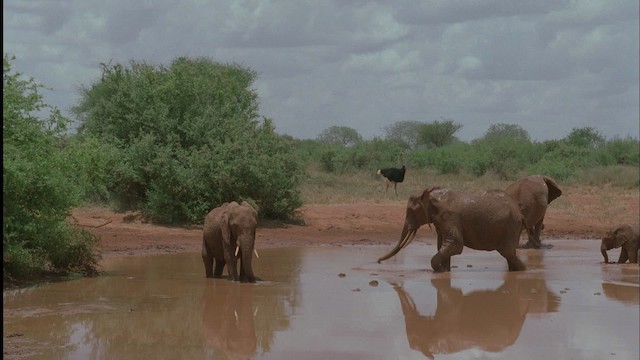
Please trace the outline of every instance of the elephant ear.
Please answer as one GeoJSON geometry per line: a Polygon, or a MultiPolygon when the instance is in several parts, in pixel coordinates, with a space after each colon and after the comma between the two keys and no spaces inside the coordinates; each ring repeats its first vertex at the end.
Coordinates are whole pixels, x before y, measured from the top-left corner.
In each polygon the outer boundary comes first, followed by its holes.
{"type": "Polygon", "coordinates": [[[555,180],[547,176],[543,176],[544,180],[548,188],[548,204],[550,203],[557,198],[562,194],[561,190],[555,181],[555,180]]]}
{"type": "Polygon", "coordinates": [[[612,247],[610,248],[617,248],[621,247],[624,243],[630,240],[630,234],[627,228],[623,227],[619,227],[612,233],[611,237],[611,241],[610,244],[612,247]]]}

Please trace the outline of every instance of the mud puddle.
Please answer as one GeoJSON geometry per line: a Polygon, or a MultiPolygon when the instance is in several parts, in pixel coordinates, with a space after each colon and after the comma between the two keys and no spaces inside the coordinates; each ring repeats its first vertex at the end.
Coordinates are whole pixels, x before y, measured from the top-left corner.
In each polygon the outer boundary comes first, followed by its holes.
{"type": "Polygon", "coordinates": [[[640,313],[639,268],[636,264],[600,265],[599,241],[558,241],[551,250],[522,250],[518,253],[529,269],[523,273],[507,273],[505,261],[496,253],[467,250],[452,259],[452,273],[434,274],[427,264],[436,247],[417,243],[380,265],[375,260],[390,249],[382,246],[264,249],[254,261],[255,274],[265,280],[256,284],[240,284],[221,279],[205,279],[200,255],[193,253],[106,259],[103,267],[108,275],[3,292],[3,338],[4,358],[15,359],[343,359],[638,359],[640,353],[638,341],[640,313]]]}

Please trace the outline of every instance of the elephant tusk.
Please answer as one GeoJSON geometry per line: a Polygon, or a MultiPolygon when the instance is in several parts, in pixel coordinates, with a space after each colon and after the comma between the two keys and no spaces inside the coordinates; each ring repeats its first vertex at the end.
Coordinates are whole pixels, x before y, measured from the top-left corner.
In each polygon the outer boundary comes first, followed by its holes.
{"type": "Polygon", "coordinates": [[[392,250],[386,255],[378,259],[378,263],[381,263],[381,261],[385,260],[395,255],[411,241],[417,232],[417,230],[410,230],[398,243],[394,249],[392,250]],[[408,239],[411,238],[410,240],[408,239]]]}
{"type": "Polygon", "coordinates": [[[418,231],[414,231],[411,236],[411,237],[407,242],[405,245],[405,247],[415,239],[417,232],[418,231]]]}
{"type": "Polygon", "coordinates": [[[257,315],[258,311],[259,308],[257,306],[253,314],[254,317],[257,315]]]}
{"type": "Polygon", "coordinates": [[[410,231],[405,238],[402,243],[399,249],[400,250],[404,248],[411,242],[412,242],[415,237],[417,233],[417,231],[410,231]]]}
{"type": "Polygon", "coordinates": [[[234,310],[234,313],[235,317],[237,323],[238,320],[238,315],[236,310],[234,310]]]}
{"type": "Polygon", "coordinates": [[[237,258],[239,250],[239,246],[237,246],[235,251],[235,255],[237,258]]]}
{"type": "Polygon", "coordinates": [[[256,258],[259,258],[259,256],[257,251],[254,247],[254,252],[256,256],[256,258]]]}

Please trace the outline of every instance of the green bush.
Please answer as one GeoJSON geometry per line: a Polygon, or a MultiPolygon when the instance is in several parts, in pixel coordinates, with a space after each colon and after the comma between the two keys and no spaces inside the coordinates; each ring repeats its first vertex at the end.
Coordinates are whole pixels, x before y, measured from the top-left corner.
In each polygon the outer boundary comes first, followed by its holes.
{"type": "Polygon", "coordinates": [[[259,119],[257,95],[251,86],[256,76],[255,71],[236,65],[221,64],[206,58],[177,58],[167,67],[132,61],[128,67],[121,65],[102,65],[103,74],[102,79],[83,91],[83,97],[74,111],[82,123],[81,134],[101,138],[116,149],[120,160],[112,166],[107,187],[110,199],[119,210],[138,209],[158,222],[169,223],[200,222],[209,210],[227,201],[251,198],[260,206],[260,216],[288,218],[301,203],[298,188],[302,173],[301,158],[294,153],[291,139],[277,135],[270,119],[259,119]]]}
{"type": "Polygon", "coordinates": [[[625,165],[640,166],[640,142],[636,139],[629,137],[624,138],[615,138],[606,142],[603,148],[609,155],[613,163],[601,164],[604,165],[625,165]]]}
{"type": "Polygon", "coordinates": [[[96,238],[67,224],[66,218],[82,198],[83,190],[76,182],[73,174],[77,171],[62,150],[67,120],[61,116],[59,111],[43,103],[38,91],[39,86],[33,80],[23,81],[20,73],[12,73],[9,58],[5,55],[3,64],[3,272],[5,279],[24,279],[46,271],[65,273],[76,271],[92,274],[96,271],[98,257],[94,248],[96,238]],[[49,116],[44,119],[31,114],[49,111],[49,116]]]}

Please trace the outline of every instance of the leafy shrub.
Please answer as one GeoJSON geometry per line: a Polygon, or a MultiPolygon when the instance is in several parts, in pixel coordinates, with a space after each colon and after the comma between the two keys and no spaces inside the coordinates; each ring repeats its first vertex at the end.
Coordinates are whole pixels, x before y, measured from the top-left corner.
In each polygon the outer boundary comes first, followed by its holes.
{"type": "Polygon", "coordinates": [[[83,190],[76,184],[73,175],[76,170],[66,158],[61,148],[65,128],[68,120],[61,116],[59,111],[43,103],[34,80],[23,81],[20,73],[12,73],[9,58],[5,55],[3,63],[3,267],[4,277],[10,279],[28,278],[44,271],[64,272],[75,271],[94,274],[97,263],[97,256],[94,250],[95,237],[89,234],[71,227],[66,221],[72,207],[80,202],[83,190]],[[49,116],[43,119],[31,114],[49,110],[49,116]],[[80,252],[83,256],[76,257],[80,252]]]}
{"type": "Polygon", "coordinates": [[[636,139],[629,137],[624,138],[615,138],[609,141],[607,141],[603,148],[609,155],[612,160],[612,164],[602,164],[605,165],[625,165],[640,166],[640,142],[636,139]]]}
{"type": "Polygon", "coordinates": [[[226,201],[252,198],[260,206],[260,216],[287,218],[300,204],[298,185],[301,180],[302,169],[299,157],[293,153],[292,140],[277,135],[270,119],[258,119],[257,95],[250,87],[256,76],[255,71],[236,65],[221,64],[206,58],[178,58],[168,67],[156,66],[142,62],[132,61],[129,66],[102,64],[103,77],[84,92],[81,103],[73,109],[82,122],[81,134],[102,138],[119,151],[120,160],[113,167],[107,188],[111,199],[119,210],[140,209],[146,215],[164,223],[200,222],[209,210],[226,201]]]}

